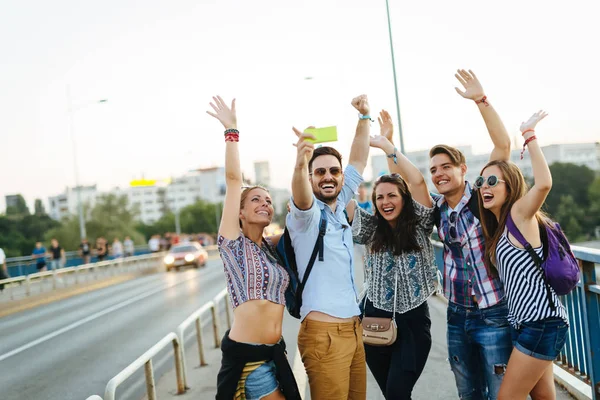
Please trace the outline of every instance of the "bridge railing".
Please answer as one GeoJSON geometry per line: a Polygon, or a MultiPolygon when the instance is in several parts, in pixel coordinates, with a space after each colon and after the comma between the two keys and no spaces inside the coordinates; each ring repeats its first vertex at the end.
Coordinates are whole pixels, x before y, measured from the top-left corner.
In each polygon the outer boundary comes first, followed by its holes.
{"type": "MultiPolygon", "coordinates": [[[[226,289],[222,289],[215,297],[185,319],[177,328],[177,333],[170,332],[162,339],[108,382],[105,391],[104,400],[115,400],[116,391],[117,387],[138,370],[144,367],[148,400],[156,400],[156,395],[152,359],[155,356],[171,342],[173,343],[177,386],[177,394],[183,394],[188,389],[187,382],[187,368],[185,358],[185,329],[195,322],[200,362],[201,367],[207,365],[204,356],[202,329],[203,325],[203,317],[210,309],[213,331],[215,348],[220,347],[220,336],[219,303],[224,299],[228,327],[231,328],[231,313],[226,289]]],[[[92,395],[85,400],[103,400],[99,395],[92,395]]]]}
{"type": "Polygon", "coordinates": [[[51,286],[45,290],[55,290],[59,288],[77,284],[83,281],[96,280],[106,276],[135,271],[156,268],[162,265],[164,253],[154,253],[142,255],[87,264],[75,267],[69,267],[8,278],[0,280],[0,284],[4,284],[7,292],[11,300],[15,299],[17,291],[25,297],[29,297],[33,293],[32,289],[35,285],[39,285],[39,293],[43,292],[45,284],[49,280],[51,280],[51,286]],[[74,279],[67,278],[74,275],[74,279]]]}
{"type": "MultiPolygon", "coordinates": [[[[560,367],[585,384],[590,386],[591,395],[593,400],[600,400],[600,285],[597,265],[600,264],[600,250],[593,249],[576,246],[572,246],[573,252],[579,261],[582,272],[582,277],[575,290],[566,296],[561,296],[561,300],[568,314],[570,323],[566,343],[555,364],[560,367]]],[[[439,272],[443,275],[443,244],[438,241],[433,241],[436,260],[439,272]]]]}

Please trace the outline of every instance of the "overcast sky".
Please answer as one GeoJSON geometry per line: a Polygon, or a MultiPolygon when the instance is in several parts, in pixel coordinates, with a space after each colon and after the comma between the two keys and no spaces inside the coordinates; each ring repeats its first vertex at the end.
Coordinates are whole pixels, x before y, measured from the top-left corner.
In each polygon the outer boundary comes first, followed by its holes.
{"type": "MultiPolygon", "coordinates": [[[[81,184],[98,184],[100,189],[127,186],[130,179],[175,177],[190,169],[224,164],[223,128],[205,113],[212,95],[237,98],[243,170],[253,176],[252,161],[269,159],[274,184],[288,188],[295,157],[293,127],[337,125],[341,139],[336,145],[347,158],[357,118],[349,101],[357,94],[368,93],[373,112],[386,107],[397,123],[385,4],[383,0],[304,0],[300,2],[265,0],[250,1],[234,0],[159,1],[1,0],[0,23],[0,210],[4,211],[4,194],[22,193],[30,205],[37,196],[45,200],[74,184],[73,147],[69,132],[66,87],[70,86],[81,184]],[[106,97],[106,104],[93,103],[106,97]]],[[[541,107],[551,114],[537,129],[541,144],[597,141],[600,137],[598,102],[600,87],[598,50],[600,2],[587,0],[555,1],[390,1],[390,6],[402,120],[407,151],[425,149],[437,143],[472,144],[476,153],[489,151],[491,144],[475,105],[456,95],[454,73],[457,68],[472,68],[479,76],[490,100],[500,113],[512,136],[518,133],[519,123],[541,107]]]]}

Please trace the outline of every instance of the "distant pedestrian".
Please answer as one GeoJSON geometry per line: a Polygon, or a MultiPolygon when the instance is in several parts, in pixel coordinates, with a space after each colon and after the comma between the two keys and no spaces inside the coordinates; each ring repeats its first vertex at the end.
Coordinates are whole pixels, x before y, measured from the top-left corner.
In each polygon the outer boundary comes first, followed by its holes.
{"type": "Polygon", "coordinates": [[[123,245],[118,238],[115,237],[111,249],[113,258],[118,259],[123,257],[123,245]]]}
{"type": "Polygon", "coordinates": [[[87,239],[88,238],[83,238],[79,247],[79,254],[83,261],[83,264],[87,264],[90,263],[91,259],[91,246],[87,239]]]}
{"type": "Polygon", "coordinates": [[[150,252],[156,252],[160,251],[160,235],[153,235],[150,239],[148,243],[148,245],[150,252]]]}
{"type": "Polygon", "coordinates": [[[32,257],[35,261],[38,272],[46,271],[46,250],[43,246],[41,242],[36,242],[35,247],[32,254],[32,257]]]}
{"type": "MultiPolygon", "coordinates": [[[[2,248],[0,248],[0,280],[7,279],[10,277],[7,270],[6,257],[4,252],[2,248]]],[[[0,284],[0,293],[4,288],[4,284],[0,284]]]]}
{"type": "Polygon", "coordinates": [[[109,251],[107,240],[103,237],[99,237],[96,241],[96,253],[98,261],[104,261],[108,255],[109,251]]]}
{"type": "Polygon", "coordinates": [[[365,184],[364,182],[359,185],[358,192],[357,200],[358,206],[366,211],[371,214],[373,214],[374,213],[373,208],[371,201],[369,197],[368,189],[365,184]]]}
{"type": "Polygon", "coordinates": [[[134,255],[135,250],[134,245],[134,243],[130,237],[131,236],[126,236],[124,241],[123,243],[124,247],[124,251],[125,257],[129,257],[134,255]]]}
{"type": "Polygon", "coordinates": [[[51,245],[49,249],[50,259],[50,270],[62,268],[65,264],[66,259],[64,250],[59,244],[59,242],[54,237],[51,241],[51,245]]]}

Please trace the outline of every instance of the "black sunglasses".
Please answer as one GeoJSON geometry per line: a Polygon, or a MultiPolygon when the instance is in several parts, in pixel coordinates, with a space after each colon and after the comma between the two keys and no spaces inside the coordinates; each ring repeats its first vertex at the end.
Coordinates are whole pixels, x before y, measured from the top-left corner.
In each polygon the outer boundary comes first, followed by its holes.
{"type": "Polygon", "coordinates": [[[487,185],[490,187],[494,187],[498,185],[498,183],[502,182],[505,183],[505,181],[501,179],[494,175],[491,175],[486,178],[482,176],[477,177],[477,178],[474,183],[475,188],[479,189],[483,187],[484,184],[487,180],[487,185]]]}
{"type": "Polygon", "coordinates": [[[340,176],[342,173],[342,168],[340,167],[332,167],[328,168],[316,168],[309,174],[319,178],[324,176],[329,172],[332,176],[336,178],[340,176]]]}

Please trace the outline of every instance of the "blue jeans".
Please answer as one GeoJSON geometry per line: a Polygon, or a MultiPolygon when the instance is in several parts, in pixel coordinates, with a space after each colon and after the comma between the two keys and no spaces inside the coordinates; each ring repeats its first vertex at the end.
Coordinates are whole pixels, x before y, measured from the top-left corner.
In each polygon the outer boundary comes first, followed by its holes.
{"type": "Polygon", "coordinates": [[[568,329],[568,324],[563,319],[553,317],[533,322],[523,322],[519,329],[512,328],[512,337],[514,345],[522,353],[541,360],[552,361],[556,359],[564,346],[568,329]]]}
{"type": "Polygon", "coordinates": [[[268,395],[276,391],[279,387],[279,386],[276,376],[276,367],[274,361],[268,361],[249,374],[246,379],[245,386],[245,395],[247,400],[259,400],[268,395]]]}
{"type": "Polygon", "coordinates": [[[447,309],[447,340],[450,366],[454,374],[460,399],[467,400],[495,400],[502,382],[507,364],[513,348],[510,325],[507,320],[508,310],[505,300],[486,309],[480,309],[476,307],[464,307],[450,302],[447,309]]]}

